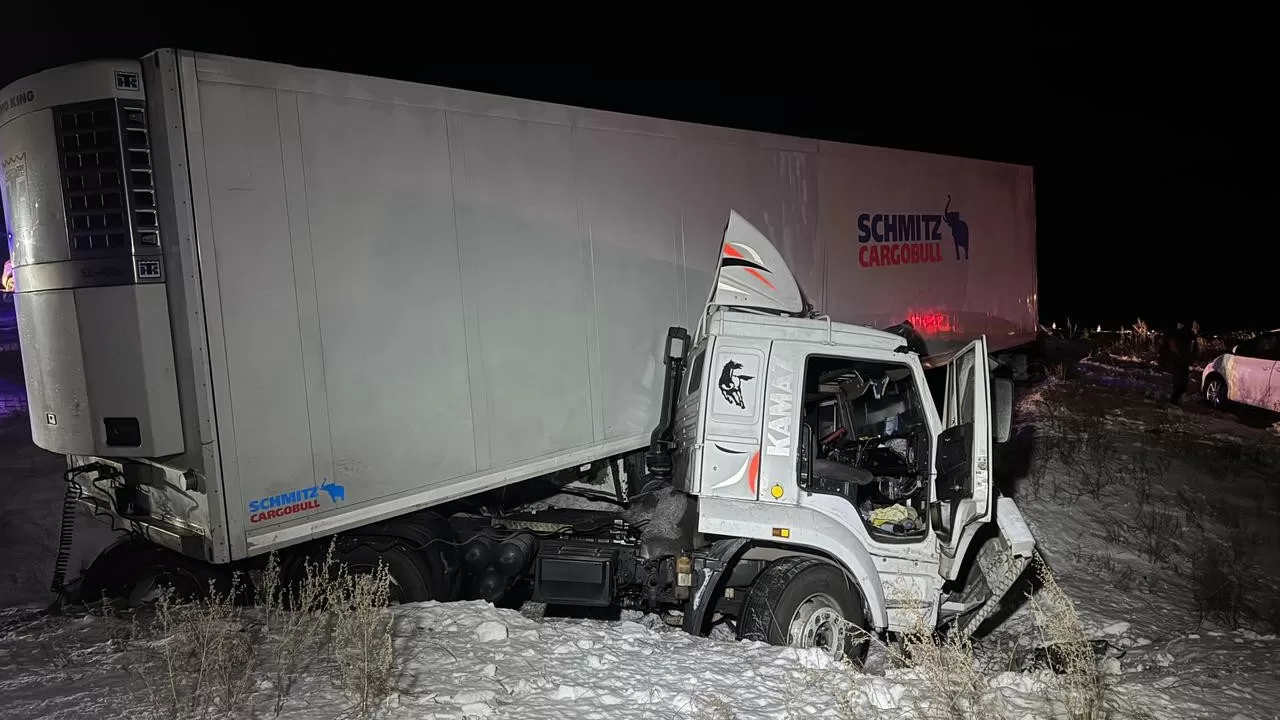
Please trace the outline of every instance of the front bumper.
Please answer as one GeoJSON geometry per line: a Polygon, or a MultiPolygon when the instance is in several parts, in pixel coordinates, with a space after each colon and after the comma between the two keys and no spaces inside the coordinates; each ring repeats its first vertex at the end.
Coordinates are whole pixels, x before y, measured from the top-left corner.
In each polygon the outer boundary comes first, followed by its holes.
{"type": "Polygon", "coordinates": [[[996,518],[998,528],[1008,547],[1010,554],[1016,557],[1023,557],[1030,558],[1035,551],[1035,538],[1031,533],[1025,520],[1012,498],[1001,497],[997,499],[996,518]]]}

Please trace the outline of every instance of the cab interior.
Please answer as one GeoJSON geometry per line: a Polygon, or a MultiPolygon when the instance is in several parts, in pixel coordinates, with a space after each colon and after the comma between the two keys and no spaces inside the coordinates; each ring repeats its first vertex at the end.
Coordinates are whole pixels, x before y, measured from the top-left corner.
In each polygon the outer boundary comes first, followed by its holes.
{"type": "Polygon", "coordinates": [[[806,363],[800,471],[800,485],[810,492],[840,496],[853,504],[870,534],[881,541],[915,541],[927,535],[930,436],[918,388],[908,365],[812,355],[806,363]]]}

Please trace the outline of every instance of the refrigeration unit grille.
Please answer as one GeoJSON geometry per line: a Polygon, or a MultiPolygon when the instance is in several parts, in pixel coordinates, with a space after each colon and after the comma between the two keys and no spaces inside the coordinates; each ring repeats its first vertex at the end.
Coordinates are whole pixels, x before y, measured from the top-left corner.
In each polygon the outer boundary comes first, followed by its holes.
{"type": "Polygon", "coordinates": [[[114,100],[106,100],[58,107],[54,109],[71,255],[75,257],[129,254],[134,247],[159,247],[150,141],[144,105],[114,100]]]}
{"type": "Polygon", "coordinates": [[[151,146],[145,108],[142,104],[119,102],[119,117],[124,136],[124,157],[127,174],[124,179],[129,193],[135,241],[138,247],[159,247],[159,238],[151,146]]]}

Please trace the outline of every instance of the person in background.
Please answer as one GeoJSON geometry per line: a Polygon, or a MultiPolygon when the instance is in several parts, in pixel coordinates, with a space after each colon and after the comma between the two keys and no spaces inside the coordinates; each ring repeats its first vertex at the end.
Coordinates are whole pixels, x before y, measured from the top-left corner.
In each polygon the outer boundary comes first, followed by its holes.
{"type": "Polygon", "coordinates": [[[1162,367],[1172,375],[1172,385],[1169,403],[1176,405],[1185,392],[1190,376],[1190,367],[1193,359],[1199,328],[1198,322],[1193,321],[1189,326],[1181,321],[1177,323],[1175,330],[1165,334],[1161,343],[1160,360],[1162,367]]]}

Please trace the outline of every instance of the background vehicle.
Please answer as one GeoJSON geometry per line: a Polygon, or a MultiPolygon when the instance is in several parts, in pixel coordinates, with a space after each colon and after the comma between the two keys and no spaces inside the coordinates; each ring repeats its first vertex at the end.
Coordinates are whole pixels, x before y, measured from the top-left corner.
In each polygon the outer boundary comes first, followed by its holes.
{"type": "Polygon", "coordinates": [[[1232,351],[1219,356],[1203,368],[1201,382],[1202,394],[1208,404],[1218,409],[1228,402],[1238,403],[1280,413],[1280,330],[1272,330],[1235,346],[1232,351]]]}
{"type": "Polygon", "coordinates": [[[23,101],[0,112],[6,218],[14,233],[20,331],[35,443],[70,457],[71,494],[136,531],[138,538],[106,551],[93,591],[118,590],[158,568],[191,579],[257,563],[276,550],[294,567],[336,536],[341,560],[355,567],[388,562],[401,600],[471,596],[499,601],[523,587],[548,603],[682,608],[689,631],[702,632],[710,611],[739,615],[747,635],[799,587],[837,575],[853,579],[819,608],[791,608],[816,623],[840,615],[879,630],[905,628],[908,608],[935,621],[980,618],[1001,596],[1034,546],[1012,501],[996,499],[990,471],[992,432],[1008,425],[1007,384],[990,381],[987,354],[1032,338],[1035,302],[1030,169],[726,130],[184,52],[160,51],[138,61],[102,61],[46,71],[4,91],[23,101]],[[915,315],[931,362],[953,358],[942,413],[932,403],[921,360],[899,336],[849,323],[885,324],[915,315]],[[609,498],[620,510],[527,510],[515,500],[542,488],[609,498]],[[986,590],[952,601],[967,557],[1008,559],[999,572],[985,562],[986,590]],[[818,318],[800,291],[792,265],[828,314],[818,318]],[[745,207],[776,245],[732,208],[745,207]]]}

